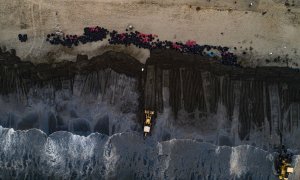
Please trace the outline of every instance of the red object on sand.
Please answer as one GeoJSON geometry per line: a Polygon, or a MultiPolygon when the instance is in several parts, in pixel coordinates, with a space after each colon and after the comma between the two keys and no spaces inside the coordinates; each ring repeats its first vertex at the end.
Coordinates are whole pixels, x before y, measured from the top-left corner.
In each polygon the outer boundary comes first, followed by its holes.
{"type": "Polygon", "coordinates": [[[120,39],[123,40],[125,39],[125,33],[121,33],[123,34],[120,34],[120,39]]]}
{"type": "Polygon", "coordinates": [[[181,46],[176,44],[177,43],[173,43],[172,46],[174,49],[180,50],[181,48],[181,46]]]}
{"type": "Polygon", "coordinates": [[[189,39],[186,43],[186,45],[190,47],[196,45],[196,41],[190,40],[189,39]]]}

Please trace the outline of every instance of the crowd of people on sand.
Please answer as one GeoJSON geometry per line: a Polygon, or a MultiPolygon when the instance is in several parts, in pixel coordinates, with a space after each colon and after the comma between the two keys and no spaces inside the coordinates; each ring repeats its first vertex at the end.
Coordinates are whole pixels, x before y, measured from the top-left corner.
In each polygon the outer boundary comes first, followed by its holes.
{"type": "Polygon", "coordinates": [[[85,44],[89,42],[101,41],[104,40],[109,32],[108,30],[97,26],[98,27],[88,27],[84,28],[84,34],[80,36],[74,35],[64,35],[62,32],[49,34],[48,33],[46,41],[49,41],[51,44],[56,45],[61,45],[66,46],[70,48],[73,46],[78,46],[79,44],[80,43],[85,44]]]}
{"type": "Polygon", "coordinates": [[[119,33],[115,30],[111,31],[111,32],[104,28],[96,26],[97,27],[88,27],[84,28],[84,34],[79,36],[75,35],[63,35],[55,33],[49,34],[47,36],[47,41],[54,45],[62,45],[70,48],[73,46],[78,46],[81,42],[81,44],[85,44],[91,42],[101,41],[107,38],[110,45],[123,45],[127,46],[134,45],[138,47],[151,50],[156,49],[173,49],[179,52],[184,53],[188,53],[197,54],[203,56],[213,56],[216,50],[221,57],[220,60],[222,64],[228,65],[239,66],[237,62],[237,56],[230,52],[228,47],[215,46],[207,45],[199,45],[194,41],[190,40],[185,43],[180,42],[164,41],[160,40],[157,35],[151,34],[145,34],[140,32],[127,29],[125,33],[119,33]]]}

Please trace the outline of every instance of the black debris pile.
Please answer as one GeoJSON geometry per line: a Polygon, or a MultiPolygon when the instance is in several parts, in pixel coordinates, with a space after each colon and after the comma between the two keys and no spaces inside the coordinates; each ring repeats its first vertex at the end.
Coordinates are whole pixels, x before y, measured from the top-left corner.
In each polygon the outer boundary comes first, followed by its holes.
{"type": "Polygon", "coordinates": [[[28,39],[27,34],[19,34],[18,37],[19,41],[22,42],[26,42],[28,39]]]}

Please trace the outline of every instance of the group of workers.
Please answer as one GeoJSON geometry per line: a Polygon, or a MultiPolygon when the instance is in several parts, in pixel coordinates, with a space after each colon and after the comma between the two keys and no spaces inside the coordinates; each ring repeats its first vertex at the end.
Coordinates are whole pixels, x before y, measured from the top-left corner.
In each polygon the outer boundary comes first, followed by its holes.
{"type": "Polygon", "coordinates": [[[70,48],[73,46],[78,46],[79,44],[80,43],[85,44],[89,42],[92,42],[101,41],[106,38],[109,31],[106,29],[97,26],[95,27],[88,27],[84,28],[84,34],[80,36],[74,35],[64,35],[63,33],[59,32],[48,34],[47,37],[46,41],[48,41],[52,44],[55,45],[59,45],[59,44],[70,48]]]}
{"type": "Polygon", "coordinates": [[[80,36],[74,35],[65,35],[60,33],[56,33],[48,34],[46,40],[55,45],[61,45],[69,47],[76,46],[80,43],[84,44],[90,42],[102,41],[108,37],[109,44],[116,45],[118,44],[127,46],[134,45],[138,47],[151,50],[156,49],[173,49],[179,52],[184,53],[188,53],[197,54],[203,56],[213,56],[215,51],[221,58],[220,59],[221,63],[228,65],[239,66],[237,60],[237,56],[230,52],[228,47],[216,46],[204,45],[200,45],[195,42],[190,40],[185,43],[180,42],[164,41],[160,40],[157,35],[151,34],[146,34],[133,30],[133,28],[127,29],[125,33],[119,33],[114,30],[110,32],[106,29],[98,26],[94,27],[88,27],[84,28],[84,34],[80,36]]]}

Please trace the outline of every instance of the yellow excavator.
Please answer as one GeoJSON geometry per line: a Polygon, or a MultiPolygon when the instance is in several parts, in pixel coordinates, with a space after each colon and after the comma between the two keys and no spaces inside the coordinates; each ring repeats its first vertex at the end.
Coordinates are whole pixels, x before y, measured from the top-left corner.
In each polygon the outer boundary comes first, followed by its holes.
{"type": "Polygon", "coordinates": [[[277,175],[279,180],[288,180],[289,173],[290,174],[294,172],[294,169],[291,164],[292,162],[292,154],[287,152],[287,150],[283,145],[279,153],[279,154],[275,160],[275,167],[277,171],[277,175]]]}
{"type": "Polygon", "coordinates": [[[281,162],[280,172],[278,178],[279,176],[279,180],[288,180],[288,178],[289,174],[293,173],[294,170],[290,163],[288,163],[284,158],[281,162]]]}
{"type": "Polygon", "coordinates": [[[145,110],[145,115],[144,130],[144,137],[146,137],[150,132],[151,128],[151,124],[152,116],[154,115],[154,111],[149,110],[145,110]]]}

